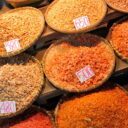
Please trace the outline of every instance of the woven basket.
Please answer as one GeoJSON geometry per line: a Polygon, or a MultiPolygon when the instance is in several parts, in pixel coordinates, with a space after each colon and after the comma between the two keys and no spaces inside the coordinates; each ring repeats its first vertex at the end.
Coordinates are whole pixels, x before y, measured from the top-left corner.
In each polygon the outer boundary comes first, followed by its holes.
{"type": "Polygon", "coordinates": [[[42,81],[41,79],[39,87],[36,91],[32,96],[32,98],[31,96],[29,102],[25,103],[27,102],[24,103],[24,101],[21,107],[20,105],[20,109],[13,113],[0,114],[0,119],[9,118],[17,115],[23,112],[32,105],[32,104],[38,97],[42,91],[42,89],[43,89],[45,85],[44,84],[44,78],[43,69],[41,64],[35,57],[25,54],[21,54],[28,57],[30,57],[30,59],[31,59],[37,63],[40,70],[40,72],[42,75],[42,81]]]}
{"type": "MultiPolygon", "coordinates": [[[[45,19],[48,25],[53,29],[57,31],[62,33],[66,33],[70,34],[77,33],[87,32],[92,30],[101,23],[101,22],[104,18],[106,14],[107,10],[107,6],[104,0],[102,2],[104,3],[102,3],[104,7],[103,6],[104,10],[105,11],[101,12],[103,15],[101,19],[98,20],[100,21],[98,21],[92,25],[90,25],[82,29],[76,30],[70,30],[72,31],[57,29],[56,27],[52,26],[50,22],[48,22],[48,17],[47,19],[48,15],[47,17],[49,11],[52,7],[53,6],[58,2],[58,0],[54,0],[54,2],[51,2],[53,3],[49,5],[45,13],[45,19]]],[[[63,6],[65,6],[64,4],[63,6]]],[[[58,22],[59,24],[59,21],[58,22]]]]}
{"type": "MultiPolygon", "coordinates": [[[[100,86],[106,81],[107,81],[113,72],[115,65],[115,55],[110,45],[107,40],[104,39],[95,35],[89,34],[75,34],[77,35],[72,36],[74,35],[70,35],[67,37],[65,37],[53,43],[47,50],[44,55],[42,62],[43,62],[43,66],[44,72],[49,81],[55,86],[53,87],[55,87],[64,91],[69,92],[75,92],[79,93],[82,92],[86,92],[94,89],[100,86]],[[49,52],[53,46],[57,45],[58,44],[63,41],[66,41],[73,43],[72,40],[73,42],[73,39],[76,41],[76,39],[73,38],[77,37],[80,37],[78,36],[85,37],[92,37],[98,39],[99,39],[105,43],[109,46],[110,46],[110,50],[112,51],[113,61],[113,63],[109,73],[107,74],[105,79],[104,79],[98,84],[94,86],[89,87],[81,90],[70,90],[66,88],[59,86],[57,82],[52,80],[52,78],[49,78],[46,73],[45,68],[45,61],[49,52]]],[[[85,44],[83,41],[82,43],[80,42],[81,44],[85,45],[85,44]]]]}
{"type": "MultiPolygon", "coordinates": [[[[9,13],[17,12],[19,10],[23,10],[27,9],[34,10],[39,13],[39,16],[43,19],[39,22],[41,23],[40,30],[40,31],[36,33],[38,33],[37,37],[33,39],[33,41],[28,44],[25,45],[27,46],[21,47],[21,49],[11,52],[6,52],[2,54],[0,54],[0,57],[10,57],[21,53],[32,46],[33,45],[35,44],[38,39],[41,35],[44,29],[45,24],[44,17],[41,11],[35,8],[31,7],[20,7],[22,8],[13,9],[7,12],[6,13],[6,14],[9,13]]],[[[3,13],[2,15],[4,15],[3,13]]]]}
{"type": "Polygon", "coordinates": [[[115,6],[107,0],[105,0],[108,6],[117,11],[124,13],[128,13],[128,11],[121,9],[120,8],[115,6]]]}
{"type": "Polygon", "coordinates": [[[19,1],[15,0],[5,0],[14,7],[19,7],[25,5],[27,5],[33,3],[39,2],[41,0],[17,0],[19,1]]]}
{"type": "Polygon", "coordinates": [[[127,20],[128,20],[128,16],[126,16],[124,17],[113,24],[109,31],[108,36],[107,34],[107,39],[108,39],[112,47],[117,55],[118,56],[123,60],[128,63],[128,58],[124,56],[117,50],[115,48],[111,39],[111,35],[114,27],[119,24],[127,20]]]}
{"type": "MultiPolygon", "coordinates": [[[[74,99],[74,98],[84,96],[90,94],[90,93],[84,94],[86,93],[83,93],[79,94],[74,94],[76,95],[72,94],[67,94],[62,97],[58,103],[56,107],[54,112],[55,118],[55,120],[56,128],[60,128],[58,126],[57,117],[58,119],[58,112],[61,106],[61,104],[65,103],[67,101],[74,99]]],[[[125,92],[126,92],[127,95],[128,93],[128,91],[127,91],[121,86],[117,84],[113,83],[112,82],[113,86],[117,87],[116,86],[118,87],[125,92]]],[[[97,89],[96,90],[91,92],[91,93],[96,92],[101,90],[102,87],[101,87],[97,89]]],[[[75,123],[74,121],[73,123],[75,123]]],[[[109,82],[108,81],[108,83],[109,83],[109,82]]]]}
{"type": "Polygon", "coordinates": [[[15,120],[16,122],[18,118],[18,121],[21,117],[22,119],[22,116],[26,116],[25,115],[30,113],[31,115],[31,112],[36,112],[34,113],[38,112],[44,114],[49,117],[50,120],[53,126],[53,128],[55,128],[55,124],[54,119],[52,115],[49,111],[47,111],[44,109],[38,106],[35,106],[33,105],[23,113],[17,116],[10,119],[4,119],[2,123],[1,122],[1,126],[4,127],[4,123],[5,125],[9,123],[7,122],[14,122],[15,124],[15,120]]]}

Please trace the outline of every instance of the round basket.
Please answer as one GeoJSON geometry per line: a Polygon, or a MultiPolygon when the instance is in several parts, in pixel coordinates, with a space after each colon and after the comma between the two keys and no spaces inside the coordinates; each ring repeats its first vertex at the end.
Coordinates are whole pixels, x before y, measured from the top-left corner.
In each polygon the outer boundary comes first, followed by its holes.
{"type": "MultiPolygon", "coordinates": [[[[2,23],[1,25],[2,29],[1,29],[6,35],[5,39],[1,41],[3,42],[3,43],[0,49],[0,57],[8,57],[13,56],[19,54],[29,48],[34,44],[35,44],[38,39],[41,35],[44,29],[45,21],[44,22],[44,17],[41,11],[35,8],[31,7],[20,7],[22,8],[13,9],[1,15],[0,21],[3,22],[2,20],[4,20],[1,18],[5,18],[7,19],[5,21],[9,20],[8,23],[12,23],[13,18],[15,18],[16,25],[13,25],[13,28],[8,28],[11,27],[11,26],[6,23],[2,23]],[[19,45],[17,49],[11,49],[9,52],[5,47],[5,42],[11,41],[12,40],[16,40],[14,39],[19,39],[20,48],[19,45]],[[24,27],[28,25],[23,25],[24,24],[28,23],[29,23],[27,28],[25,29],[24,27]],[[32,20],[36,20],[36,18],[38,23],[33,23],[34,21],[32,20]],[[31,19],[26,22],[25,19],[28,19],[26,18],[31,19]],[[14,17],[18,17],[19,18],[19,22],[16,18],[14,17]],[[22,19],[22,17],[25,17],[24,20],[22,19]],[[6,18],[6,16],[7,16],[11,18],[7,18],[6,18]],[[10,15],[14,15],[15,16],[10,16],[10,15]],[[18,30],[18,35],[17,32],[17,28],[18,30]],[[27,30],[27,29],[31,29],[32,30],[27,30]],[[19,26],[18,27],[18,28],[15,27],[19,26]],[[21,34],[22,32],[22,35],[19,35],[21,34]],[[27,15],[30,14],[32,15],[27,15]],[[31,27],[34,26],[33,28],[31,27]],[[18,14],[19,12],[19,16],[18,14]],[[21,23],[22,25],[20,25],[21,23]],[[8,33],[8,37],[7,35],[8,33]],[[28,14],[25,14],[26,13],[28,14]],[[19,33],[20,31],[20,34],[19,33]],[[10,34],[12,35],[9,35],[10,34]],[[11,36],[13,37],[10,37],[11,36]]],[[[14,45],[16,46],[18,44],[14,44],[13,42],[13,47],[14,45]]],[[[0,36],[3,37],[3,35],[0,36]]],[[[1,34],[3,34],[2,32],[1,34]]]]}
{"type": "MultiPolygon", "coordinates": [[[[6,63],[11,64],[16,66],[17,64],[17,68],[21,71],[24,69],[22,68],[21,70],[20,66],[21,65],[23,65],[25,69],[25,65],[27,65],[26,69],[27,67],[28,72],[32,73],[33,73],[31,77],[34,77],[34,75],[38,75],[38,82],[36,78],[33,82],[31,82],[27,80],[30,79],[26,77],[22,79],[29,82],[29,86],[27,82],[26,85],[21,87],[22,83],[23,85],[22,81],[18,84],[16,80],[14,80],[15,82],[11,81],[14,83],[8,83],[8,84],[7,87],[3,87],[1,82],[1,88],[4,90],[0,90],[0,102],[13,101],[15,101],[16,105],[16,112],[2,113],[0,113],[0,119],[7,118],[9,118],[17,115],[21,113],[31,106],[33,102],[37,99],[41,92],[44,87],[44,78],[42,66],[40,62],[34,57],[26,54],[21,54],[14,57],[8,58],[6,58],[7,60],[4,58],[1,58],[3,62],[3,63],[0,64],[5,66],[6,63]],[[36,68],[32,70],[38,70],[36,71],[30,71],[29,66],[31,65],[36,68]],[[9,59],[11,60],[11,62],[8,60],[9,59]],[[34,81],[37,82],[35,84],[34,81]],[[11,86],[8,87],[8,85],[9,85],[11,86]],[[14,61],[17,60],[17,62],[14,61]],[[15,86],[17,87],[12,87],[15,86]],[[14,90],[16,91],[11,91],[14,90]],[[8,91],[8,96],[7,94],[8,91]],[[33,62],[33,66],[32,64],[33,62]],[[35,65],[36,63],[36,67],[35,65]],[[27,64],[28,63],[30,64],[27,64]],[[32,83],[32,86],[31,84],[32,83]]],[[[27,76],[31,74],[27,74],[25,75],[27,76]]],[[[19,80],[20,82],[20,79],[16,79],[19,80]]],[[[18,73],[20,74],[22,72],[18,73]]],[[[9,70],[8,68],[7,71],[9,70]]],[[[6,83],[5,84],[6,86],[6,83]]]]}
{"type": "MultiPolygon", "coordinates": [[[[49,47],[45,53],[45,54],[42,61],[43,65],[44,72],[49,81],[57,88],[58,88],[64,91],[73,92],[77,92],[77,93],[89,91],[94,89],[100,86],[106,81],[107,81],[109,77],[110,77],[113,72],[115,65],[115,57],[114,53],[107,40],[104,39],[95,35],[89,34],[75,34],[77,35],[72,36],[74,35],[68,35],[70,36],[61,39],[55,42],[49,47]],[[56,80],[51,77],[50,78],[46,71],[46,64],[47,66],[46,62],[47,58],[52,57],[48,60],[50,60],[49,63],[51,62],[52,58],[53,55],[54,57],[53,50],[55,49],[53,49],[55,46],[60,46],[58,45],[62,44],[60,43],[65,41],[71,43],[74,45],[76,45],[76,44],[73,44],[72,40],[73,41],[76,41],[78,37],[87,38],[97,39],[105,43],[106,47],[108,48],[110,53],[111,53],[112,59],[111,66],[108,68],[110,68],[108,72],[109,73],[105,75],[104,79],[103,79],[95,85],[90,86],[86,88],[81,89],[77,89],[67,88],[63,86],[60,86],[56,80]],[[52,54],[48,54],[50,53],[52,52],[52,54]]],[[[91,45],[95,44],[92,40],[92,44],[89,42],[82,42],[78,41],[77,43],[77,47],[78,46],[87,46],[88,44],[88,47],[94,47],[92,46],[91,45]]],[[[63,52],[63,48],[62,50],[61,48],[61,50],[59,50],[59,52],[63,52]]],[[[70,84],[67,81],[67,84],[69,84],[68,86],[70,86],[70,84]]],[[[68,48],[67,51],[64,51],[65,52],[68,52],[68,48]]],[[[60,71],[61,73],[61,68],[60,71]]],[[[60,47],[56,47],[58,48],[60,47]]],[[[57,51],[56,49],[55,51],[57,51]]],[[[51,72],[50,70],[49,72],[51,72]]]]}
{"type": "Polygon", "coordinates": [[[52,114],[44,109],[38,106],[33,106],[35,105],[32,106],[23,113],[15,117],[9,119],[5,119],[1,124],[2,127],[5,127],[7,125],[11,125],[12,126],[16,124],[16,122],[20,122],[20,120],[22,117],[24,122],[26,118],[27,119],[30,115],[30,118],[32,114],[33,115],[39,112],[40,113],[41,113],[49,117],[49,119],[53,126],[53,128],[55,128],[55,124],[52,114]]]}
{"type": "MultiPolygon", "coordinates": [[[[76,119],[75,122],[73,119],[72,123],[79,123],[76,121],[81,120],[83,122],[89,123],[87,124],[89,125],[85,124],[89,127],[89,126],[92,122],[93,125],[93,120],[95,123],[97,116],[95,115],[93,114],[89,115],[85,113],[83,116],[83,118],[81,117],[80,119],[80,115],[78,113],[83,111],[85,110],[80,109],[79,111],[79,106],[80,105],[76,106],[76,104],[84,104],[84,103],[80,101],[80,100],[76,102],[76,103],[75,105],[75,102],[74,101],[74,105],[70,106],[70,105],[68,106],[68,102],[69,102],[75,99],[85,97],[87,96],[88,98],[92,97],[92,94],[95,98],[95,93],[97,96],[97,93],[102,93],[103,90],[103,93],[106,93],[106,98],[107,96],[107,94],[109,98],[109,95],[105,92],[109,91],[108,92],[110,91],[111,93],[112,89],[113,89],[117,87],[128,95],[128,93],[122,86],[112,83],[107,82],[104,86],[101,87],[96,90],[91,92],[92,93],[84,94],[84,93],[75,95],[73,94],[69,94],[62,97],[62,98],[57,105],[55,111],[54,110],[55,120],[56,128],[61,128],[58,125],[58,120],[59,114],[58,116],[59,111],[62,107],[61,105],[65,104],[66,107],[66,104],[69,108],[71,107],[71,108],[71,109],[67,109],[68,113],[70,113],[72,112],[72,109],[73,108],[76,109],[74,108],[78,107],[76,110],[76,113],[72,113],[73,116],[74,114],[76,119]],[[108,83],[112,85],[107,86],[106,84],[108,84],[108,83]],[[77,114],[79,115],[77,118],[77,114]],[[95,118],[93,117],[95,116],[95,118]]],[[[90,106],[90,110],[88,111],[92,111],[94,113],[95,113],[94,111],[97,111],[97,108],[96,109],[92,109],[93,107],[91,105],[91,100],[90,102],[85,100],[85,103],[87,102],[89,108],[90,106]]],[[[104,107],[103,109],[101,105],[100,107],[98,107],[102,112],[102,109],[107,113],[106,111],[108,110],[104,110],[104,107]]],[[[106,122],[107,120],[108,122],[107,117],[105,117],[100,120],[105,119],[106,119],[106,122]]],[[[64,114],[68,119],[67,113],[64,114]]],[[[99,127],[99,126],[96,126],[96,124],[92,127],[99,127]]],[[[69,119],[69,121],[72,117],[71,118],[69,114],[69,119]]],[[[101,128],[103,121],[100,125],[99,123],[100,126],[101,128]]],[[[85,104],[84,106],[83,108],[87,106],[85,104]]],[[[101,114],[99,114],[105,116],[107,115],[101,114]]],[[[103,103],[104,101],[106,99],[103,99],[103,103]]],[[[65,107],[64,109],[65,111],[66,109],[65,107]]],[[[60,118],[63,119],[64,115],[63,117],[60,118]]],[[[118,92],[119,91],[115,92],[118,93],[118,92]]],[[[101,94],[101,95],[105,96],[102,94],[101,94]]],[[[111,107],[111,106],[112,105],[108,106],[111,107]]],[[[112,111],[111,108],[110,111],[112,111]]],[[[117,115],[115,114],[114,114],[115,116],[117,115]]],[[[70,128],[72,128],[71,125],[70,128]]],[[[94,102],[95,103],[98,101],[94,102]]],[[[112,116],[111,118],[113,119],[112,116]]],[[[111,119],[110,122],[112,121],[111,119]]],[[[62,111],[61,112],[62,114],[62,111]]]]}
{"type": "Polygon", "coordinates": [[[122,55],[122,53],[121,53],[114,47],[113,42],[111,38],[111,35],[114,28],[116,26],[119,24],[120,24],[125,21],[128,20],[128,16],[126,16],[124,17],[113,24],[109,31],[109,32],[107,36],[107,40],[108,39],[112,47],[117,55],[118,56],[123,60],[127,62],[128,62],[128,58],[122,55]]]}
{"type": "Polygon", "coordinates": [[[5,0],[14,7],[18,7],[30,4],[35,3],[41,1],[39,0],[17,0],[19,1],[15,0],[5,0]]]}
{"type": "Polygon", "coordinates": [[[107,0],[105,0],[108,6],[115,10],[116,10],[123,13],[128,13],[128,10],[122,9],[118,6],[114,5],[112,4],[114,3],[112,3],[107,0]]]}
{"type": "MultiPolygon", "coordinates": [[[[62,28],[64,25],[64,23],[61,25],[60,20],[57,20],[57,22],[53,24],[51,24],[55,21],[52,21],[56,18],[54,18],[50,20],[49,21],[50,16],[48,16],[49,11],[52,10],[52,9],[57,3],[62,1],[63,3],[63,5],[60,5],[62,10],[66,5],[64,4],[69,4],[65,1],[65,3],[63,2],[64,0],[58,1],[60,0],[53,0],[55,1],[51,3],[48,7],[45,13],[45,19],[48,25],[53,29],[59,32],[63,33],[67,33],[71,34],[74,33],[78,33],[87,32],[92,30],[101,23],[101,22],[104,18],[106,14],[107,10],[107,6],[104,0],[101,0],[102,5],[101,9],[102,9],[104,10],[100,11],[100,15],[101,15],[103,16],[99,18],[95,23],[91,24],[90,25],[83,28],[77,30],[74,25],[72,25],[73,29],[71,30],[70,31],[68,26],[67,29],[62,29],[62,28]],[[61,27],[57,27],[54,25],[59,24],[62,26],[61,27]]],[[[67,14],[61,14],[66,11],[64,11],[60,14],[57,15],[57,14],[59,11],[58,9],[57,13],[54,14],[52,14],[57,16],[54,16],[60,18],[61,15],[65,15],[63,16],[69,15],[69,17],[66,18],[69,18],[70,17],[70,12],[67,14]]],[[[69,23],[73,24],[73,20],[76,18],[79,18],[80,16],[79,14],[79,17],[74,16],[74,19],[68,23],[67,21],[67,24],[71,24],[69,23]]],[[[87,5],[86,1],[84,4],[87,5]]],[[[76,0],[76,5],[78,4],[76,0]]],[[[97,3],[98,3],[98,1],[94,1],[97,3]]],[[[78,8],[80,8],[83,6],[81,5],[82,6],[78,8]]],[[[71,12],[72,14],[73,9],[71,12]]],[[[72,6],[71,4],[70,6],[72,6]]],[[[78,13],[80,13],[79,11],[78,13]]],[[[82,14],[81,16],[83,16],[82,14]]]]}

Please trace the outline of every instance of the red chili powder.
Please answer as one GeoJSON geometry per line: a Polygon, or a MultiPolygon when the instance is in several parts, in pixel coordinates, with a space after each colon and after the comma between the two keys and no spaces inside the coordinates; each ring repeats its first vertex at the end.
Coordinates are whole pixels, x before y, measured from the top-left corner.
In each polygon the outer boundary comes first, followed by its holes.
{"type": "Polygon", "coordinates": [[[36,110],[32,110],[30,109],[28,110],[22,114],[16,117],[14,117],[4,121],[2,124],[0,124],[1,125],[0,128],[54,128],[53,123],[49,116],[48,115],[44,113],[38,112],[36,110]]]}
{"type": "Polygon", "coordinates": [[[15,126],[11,126],[8,128],[53,128],[52,123],[50,121],[49,117],[45,115],[42,114],[42,113],[38,113],[34,115],[26,120],[20,122],[20,123],[13,125],[15,126]]]}

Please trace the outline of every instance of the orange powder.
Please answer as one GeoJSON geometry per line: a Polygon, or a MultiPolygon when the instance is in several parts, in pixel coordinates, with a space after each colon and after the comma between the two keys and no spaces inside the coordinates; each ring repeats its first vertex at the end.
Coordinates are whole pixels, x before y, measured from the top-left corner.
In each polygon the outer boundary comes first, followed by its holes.
{"type": "Polygon", "coordinates": [[[127,128],[128,126],[128,95],[122,90],[118,87],[116,86],[112,86],[112,84],[108,84],[103,87],[105,88],[100,89],[100,91],[85,95],[79,97],[71,98],[68,100],[66,100],[60,104],[56,119],[58,126],[57,128],[127,128]]]}

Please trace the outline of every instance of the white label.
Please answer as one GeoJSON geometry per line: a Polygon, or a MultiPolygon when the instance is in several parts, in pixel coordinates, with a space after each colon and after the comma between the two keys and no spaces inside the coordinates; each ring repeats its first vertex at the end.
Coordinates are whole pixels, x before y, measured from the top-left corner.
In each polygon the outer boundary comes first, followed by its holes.
{"type": "Polygon", "coordinates": [[[4,102],[0,102],[0,113],[11,113],[16,112],[16,105],[15,101],[6,101],[4,102]]]}
{"type": "Polygon", "coordinates": [[[19,39],[14,39],[16,40],[12,40],[4,43],[5,47],[7,52],[10,52],[15,51],[21,48],[20,46],[19,39]]]}
{"type": "Polygon", "coordinates": [[[87,80],[93,77],[94,76],[96,75],[94,73],[88,64],[87,66],[80,70],[81,71],[76,72],[76,74],[81,83],[82,83],[87,80]]]}
{"type": "Polygon", "coordinates": [[[80,29],[84,28],[90,25],[89,18],[86,16],[82,16],[84,17],[80,17],[73,20],[75,27],[77,30],[80,29]]]}

